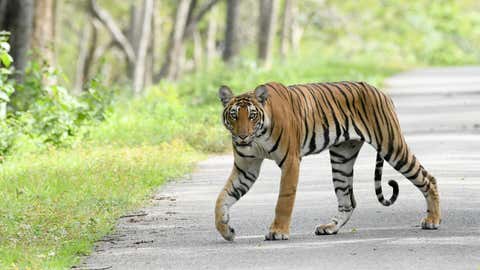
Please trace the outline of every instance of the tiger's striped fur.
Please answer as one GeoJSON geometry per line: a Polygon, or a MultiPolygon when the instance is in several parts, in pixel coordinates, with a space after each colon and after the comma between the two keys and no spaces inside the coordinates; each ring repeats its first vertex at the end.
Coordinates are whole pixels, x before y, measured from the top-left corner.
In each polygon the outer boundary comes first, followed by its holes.
{"type": "Polygon", "coordinates": [[[234,155],[234,164],[231,174],[217,199],[215,213],[217,229],[226,240],[234,240],[235,232],[229,225],[229,210],[232,205],[247,193],[258,177],[263,159],[273,159],[282,170],[280,189],[274,219],[266,236],[266,240],[288,239],[291,218],[298,180],[300,162],[302,157],[329,149],[331,162],[334,188],[338,202],[338,212],[330,223],[317,226],[315,234],[335,234],[350,218],[356,205],[353,193],[353,167],[357,156],[365,141],[377,150],[377,161],[375,171],[375,189],[379,202],[386,206],[391,205],[396,200],[398,193],[398,184],[392,180],[388,182],[393,188],[393,195],[389,200],[384,199],[380,182],[384,160],[411,181],[423,194],[427,201],[428,216],[422,220],[422,229],[435,229],[439,227],[440,217],[439,196],[435,178],[428,173],[410,150],[405,141],[391,99],[371,85],[361,82],[314,83],[285,86],[279,83],[271,82],[258,87],[253,91],[234,97],[230,89],[224,85],[219,89],[219,96],[224,106],[223,119],[225,126],[231,132],[234,155]]]}

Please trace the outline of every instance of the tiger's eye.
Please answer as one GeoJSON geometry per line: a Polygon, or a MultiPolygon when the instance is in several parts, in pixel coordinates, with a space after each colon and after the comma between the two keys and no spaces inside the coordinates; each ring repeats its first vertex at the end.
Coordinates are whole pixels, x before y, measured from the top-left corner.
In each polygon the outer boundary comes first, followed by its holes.
{"type": "Polygon", "coordinates": [[[235,120],[236,120],[236,110],[232,109],[230,112],[230,117],[235,120]]]}

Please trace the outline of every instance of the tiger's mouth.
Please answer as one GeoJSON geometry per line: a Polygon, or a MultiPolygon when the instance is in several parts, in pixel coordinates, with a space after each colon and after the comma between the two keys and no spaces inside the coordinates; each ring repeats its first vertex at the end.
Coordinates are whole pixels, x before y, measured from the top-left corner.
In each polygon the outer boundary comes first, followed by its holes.
{"type": "Polygon", "coordinates": [[[253,141],[254,140],[247,142],[246,141],[236,142],[235,141],[235,145],[240,147],[251,146],[253,141]]]}
{"type": "Polygon", "coordinates": [[[239,147],[244,147],[251,146],[253,142],[253,137],[251,136],[246,137],[242,138],[235,136],[234,135],[233,140],[234,144],[239,147]]]}

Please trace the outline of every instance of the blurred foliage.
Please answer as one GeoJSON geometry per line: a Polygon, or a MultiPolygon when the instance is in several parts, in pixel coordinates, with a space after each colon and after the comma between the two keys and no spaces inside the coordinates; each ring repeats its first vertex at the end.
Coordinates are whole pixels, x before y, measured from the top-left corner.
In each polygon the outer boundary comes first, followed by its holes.
{"type": "Polygon", "coordinates": [[[398,61],[415,65],[452,65],[480,63],[480,5],[478,1],[473,0],[405,1],[383,0],[349,1],[327,1],[302,1],[304,10],[310,5],[317,5],[319,9],[308,9],[305,13],[303,21],[311,21],[306,27],[307,40],[317,39],[321,47],[335,47],[338,53],[344,55],[367,54],[378,60],[398,61]]]}
{"type": "MultiPolygon", "coordinates": [[[[480,62],[480,3],[476,0],[445,0],[431,1],[427,0],[409,1],[383,0],[348,1],[316,0],[296,1],[298,8],[295,17],[296,23],[303,32],[302,45],[299,50],[314,49],[318,52],[315,58],[320,60],[324,58],[324,51],[335,51],[337,56],[347,58],[357,55],[364,55],[373,61],[384,62],[395,62],[413,66],[474,64],[480,62]]],[[[61,1],[58,8],[64,11],[59,14],[57,25],[61,38],[73,42],[59,42],[56,47],[59,65],[68,78],[74,78],[76,57],[81,43],[85,42],[80,34],[87,25],[89,17],[85,15],[86,1],[61,1]]],[[[241,0],[240,13],[241,23],[240,36],[243,57],[253,62],[256,54],[257,30],[257,8],[258,0],[241,0]]],[[[175,12],[175,7],[178,1],[160,1],[156,11],[155,28],[155,70],[157,73],[164,61],[165,51],[175,12]]],[[[103,75],[107,84],[117,84],[122,86],[129,82],[125,73],[125,61],[117,47],[105,52],[101,58],[105,60],[94,64],[93,70],[103,75]]],[[[126,1],[98,0],[99,4],[110,12],[112,16],[122,29],[126,29],[129,23],[130,7],[140,2],[133,0],[126,1]]],[[[221,0],[217,7],[213,9],[211,14],[217,21],[216,39],[219,50],[223,45],[225,10],[225,2],[221,0]]],[[[191,69],[193,53],[193,42],[189,39],[186,43],[186,66],[191,69]]],[[[98,43],[104,45],[110,42],[109,35],[102,26],[98,36],[98,43]]],[[[206,40],[207,20],[202,20],[198,25],[202,40],[206,40]]],[[[281,19],[282,10],[277,18],[281,19]]],[[[199,1],[199,6],[206,1],[199,1]]],[[[65,85],[72,83],[67,80],[65,85]]],[[[283,6],[280,0],[279,7],[283,6]]]]}

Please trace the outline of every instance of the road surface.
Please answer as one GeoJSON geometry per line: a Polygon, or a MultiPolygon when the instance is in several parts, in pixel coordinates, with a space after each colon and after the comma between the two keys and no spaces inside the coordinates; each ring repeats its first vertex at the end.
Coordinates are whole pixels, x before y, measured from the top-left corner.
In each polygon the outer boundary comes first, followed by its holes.
{"type": "Polygon", "coordinates": [[[273,218],[279,183],[280,171],[271,160],[264,163],[260,177],[247,195],[231,209],[231,223],[237,235],[234,243],[227,242],[215,231],[213,210],[216,197],[230,172],[232,164],[231,155],[213,157],[199,164],[195,172],[184,179],[168,183],[156,194],[151,205],[140,210],[139,215],[120,219],[116,231],[97,244],[94,252],[77,267],[88,269],[341,269],[480,269],[480,68],[463,68],[438,68],[412,71],[392,77],[386,83],[396,106],[407,141],[421,162],[438,180],[443,219],[440,229],[435,231],[422,230],[419,225],[425,211],[425,200],[417,188],[386,164],[383,179],[386,197],[390,196],[391,188],[385,184],[387,179],[396,179],[400,186],[399,198],[393,206],[385,207],[377,203],[373,183],[375,152],[368,144],[363,147],[355,167],[354,190],[358,205],[349,223],[336,235],[316,236],[314,232],[316,224],[328,222],[338,208],[332,185],[328,151],[303,160],[289,241],[265,242],[264,236],[273,218]]]}

